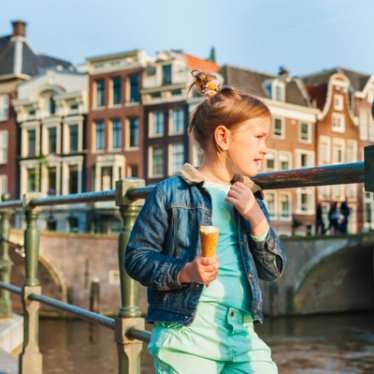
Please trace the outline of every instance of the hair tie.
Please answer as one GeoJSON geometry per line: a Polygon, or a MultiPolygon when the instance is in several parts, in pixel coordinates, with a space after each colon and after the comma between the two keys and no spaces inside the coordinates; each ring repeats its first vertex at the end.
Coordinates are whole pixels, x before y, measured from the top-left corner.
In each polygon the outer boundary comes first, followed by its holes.
{"type": "Polygon", "coordinates": [[[210,97],[214,95],[222,90],[222,84],[214,74],[202,72],[198,70],[193,70],[191,73],[193,76],[195,80],[191,86],[190,88],[194,85],[196,85],[204,96],[210,97]]]}

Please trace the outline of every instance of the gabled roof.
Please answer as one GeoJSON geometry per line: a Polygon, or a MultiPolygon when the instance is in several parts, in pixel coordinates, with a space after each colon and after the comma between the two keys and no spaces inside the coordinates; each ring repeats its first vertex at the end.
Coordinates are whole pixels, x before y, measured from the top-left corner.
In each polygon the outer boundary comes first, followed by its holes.
{"type": "Polygon", "coordinates": [[[325,69],[318,72],[303,76],[302,78],[304,82],[308,85],[319,85],[324,83],[328,83],[329,80],[332,75],[337,73],[341,73],[347,76],[351,83],[352,87],[355,91],[361,91],[365,86],[367,82],[370,78],[370,75],[365,73],[355,71],[342,67],[336,67],[329,69],[325,69]]]}
{"type": "Polygon", "coordinates": [[[184,53],[188,67],[191,71],[195,69],[201,70],[201,71],[214,73],[219,71],[220,67],[218,64],[210,60],[208,60],[202,59],[198,57],[188,53],[184,53]]]}
{"type": "Polygon", "coordinates": [[[276,79],[282,80],[285,84],[285,88],[286,102],[297,105],[305,106],[309,107],[310,106],[308,94],[303,86],[303,83],[298,78],[290,77],[284,78],[268,73],[261,72],[241,67],[229,65],[224,65],[220,72],[224,78],[226,84],[253,95],[270,99],[269,94],[266,90],[265,85],[267,81],[272,81],[276,79]]]}
{"type": "Polygon", "coordinates": [[[25,74],[25,75],[34,76],[41,73],[45,70],[49,68],[59,67],[62,70],[76,71],[73,64],[65,60],[42,54],[36,53],[28,44],[25,38],[8,35],[0,38],[0,79],[2,75],[25,74]]]}

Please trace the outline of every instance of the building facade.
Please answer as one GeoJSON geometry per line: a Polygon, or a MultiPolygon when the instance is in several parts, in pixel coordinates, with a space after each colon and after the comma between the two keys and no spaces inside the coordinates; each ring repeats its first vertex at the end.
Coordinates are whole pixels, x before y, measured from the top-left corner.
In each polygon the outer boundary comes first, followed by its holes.
{"type": "Polygon", "coordinates": [[[192,82],[191,70],[197,69],[208,72],[218,73],[219,67],[214,61],[206,60],[178,50],[172,50],[159,53],[152,61],[148,62],[144,72],[142,95],[144,110],[144,169],[146,184],[153,184],[178,172],[186,161],[198,166],[201,160],[198,156],[199,149],[193,139],[189,135],[187,129],[191,113],[201,98],[194,97],[193,93],[189,93],[189,88],[192,82]]]}
{"type": "MultiPolygon", "coordinates": [[[[85,176],[87,167],[86,154],[86,128],[87,106],[88,78],[86,74],[69,72],[50,69],[39,75],[18,85],[17,98],[13,103],[17,114],[17,121],[19,129],[20,150],[19,159],[19,193],[21,197],[27,194],[39,193],[43,195],[53,195],[82,193],[87,190],[85,176]]],[[[43,211],[40,218],[45,223],[40,227],[52,230],[67,231],[86,231],[87,227],[86,217],[87,211],[85,205],[74,205],[66,207],[52,207],[43,211]]]]}
{"type": "MultiPolygon", "coordinates": [[[[86,183],[89,191],[98,191],[114,189],[116,180],[127,177],[143,177],[143,109],[141,101],[141,91],[143,76],[143,71],[147,58],[144,52],[136,50],[132,51],[87,58],[87,67],[89,74],[89,107],[87,133],[87,166],[86,183]]],[[[119,231],[121,225],[118,211],[113,202],[99,202],[91,205],[90,225],[92,231],[98,232],[119,231]]]]}

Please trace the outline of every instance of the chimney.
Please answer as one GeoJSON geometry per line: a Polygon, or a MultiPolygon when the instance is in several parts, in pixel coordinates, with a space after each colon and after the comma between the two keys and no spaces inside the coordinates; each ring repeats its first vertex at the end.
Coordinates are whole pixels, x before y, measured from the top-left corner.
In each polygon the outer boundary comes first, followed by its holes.
{"type": "Polygon", "coordinates": [[[21,20],[14,20],[16,21],[12,21],[13,32],[12,35],[14,37],[18,37],[18,36],[22,37],[26,37],[26,22],[21,20]]]}

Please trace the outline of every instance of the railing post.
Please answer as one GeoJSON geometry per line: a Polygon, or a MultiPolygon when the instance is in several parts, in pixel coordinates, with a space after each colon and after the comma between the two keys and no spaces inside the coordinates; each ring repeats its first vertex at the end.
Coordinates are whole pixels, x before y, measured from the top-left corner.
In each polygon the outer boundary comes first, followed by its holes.
{"type": "MultiPolygon", "coordinates": [[[[369,145],[364,148],[364,154],[365,176],[365,190],[367,191],[374,192],[374,145],[369,145]]],[[[374,101],[373,103],[373,109],[374,107],[374,101]]]]}
{"type": "MultiPolygon", "coordinates": [[[[10,283],[11,278],[11,274],[12,262],[9,256],[9,242],[10,222],[11,210],[2,210],[0,213],[0,220],[1,218],[0,228],[0,281],[7,283],[10,283]]],[[[10,292],[0,288],[0,318],[10,318],[12,314],[12,305],[11,303],[10,292]]]]}
{"type": "Polygon", "coordinates": [[[24,331],[23,347],[22,352],[19,357],[19,372],[22,374],[42,374],[42,356],[39,350],[39,314],[40,302],[29,300],[28,297],[31,293],[36,294],[41,294],[41,288],[38,276],[39,239],[39,231],[37,227],[37,219],[38,215],[36,209],[29,206],[28,202],[25,202],[25,207],[26,229],[24,235],[25,257],[25,284],[23,290],[24,331]]]}
{"type": "Polygon", "coordinates": [[[144,330],[145,326],[144,318],[142,318],[139,306],[139,287],[136,281],[129,277],[124,268],[124,257],[130,233],[140,208],[144,204],[144,199],[139,199],[131,201],[126,196],[127,191],[131,188],[137,188],[145,186],[144,180],[138,179],[124,179],[116,182],[116,204],[119,208],[121,217],[123,224],[121,232],[119,236],[118,257],[120,274],[121,294],[121,307],[118,315],[116,319],[116,338],[118,353],[119,374],[140,374],[141,370],[141,353],[143,345],[142,341],[134,339],[130,339],[125,336],[130,327],[144,330]]]}

